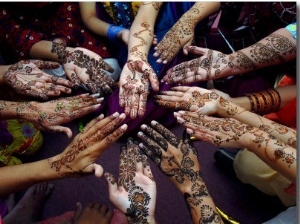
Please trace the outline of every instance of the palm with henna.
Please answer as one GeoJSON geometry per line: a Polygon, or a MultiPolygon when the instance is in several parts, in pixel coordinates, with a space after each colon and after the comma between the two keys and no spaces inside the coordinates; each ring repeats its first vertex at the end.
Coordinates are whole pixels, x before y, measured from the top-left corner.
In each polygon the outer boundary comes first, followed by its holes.
{"type": "Polygon", "coordinates": [[[119,103],[121,107],[125,107],[125,114],[130,116],[133,120],[138,116],[144,116],[146,109],[147,98],[149,93],[149,88],[150,84],[154,91],[159,91],[159,82],[157,77],[151,66],[147,62],[139,60],[134,61],[127,61],[123,68],[120,78],[120,84],[119,103]]]}
{"type": "Polygon", "coordinates": [[[127,145],[121,147],[119,171],[119,177],[117,181],[113,175],[109,173],[104,173],[107,180],[109,192],[109,197],[111,202],[126,215],[129,223],[155,223],[155,219],[156,189],[156,185],[146,156],[140,154],[140,150],[137,144],[136,145],[130,137],[127,141],[127,145]]]}
{"type": "Polygon", "coordinates": [[[72,82],[65,79],[50,75],[39,69],[54,69],[59,67],[59,63],[55,62],[48,61],[34,60],[22,60],[17,63],[10,66],[7,70],[4,75],[5,80],[17,93],[33,97],[40,99],[47,100],[51,97],[58,96],[62,93],[71,93],[71,89],[73,86],[72,82]]]}
{"type": "Polygon", "coordinates": [[[170,180],[183,195],[191,215],[193,223],[223,223],[221,218],[217,211],[214,203],[208,191],[205,183],[201,175],[201,169],[196,149],[194,148],[188,135],[184,135],[183,142],[170,131],[156,121],[151,122],[151,127],[144,124],[141,127],[142,131],[138,132],[138,136],[143,142],[139,146],[147,155],[170,180]]]}

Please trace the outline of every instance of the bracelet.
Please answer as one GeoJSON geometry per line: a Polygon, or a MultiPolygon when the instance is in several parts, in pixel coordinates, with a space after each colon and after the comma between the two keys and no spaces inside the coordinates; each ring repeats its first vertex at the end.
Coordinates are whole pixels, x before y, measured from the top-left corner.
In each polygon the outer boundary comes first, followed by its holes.
{"type": "Polygon", "coordinates": [[[117,38],[118,33],[123,30],[127,28],[125,28],[120,26],[109,25],[108,29],[107,30],[107,36],[110,41],[115,41],[117,38]]]}

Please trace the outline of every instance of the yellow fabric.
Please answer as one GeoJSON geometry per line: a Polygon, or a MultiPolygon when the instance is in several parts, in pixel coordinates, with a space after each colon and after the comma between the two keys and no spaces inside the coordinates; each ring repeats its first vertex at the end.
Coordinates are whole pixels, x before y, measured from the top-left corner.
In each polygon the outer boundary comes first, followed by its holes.
{"type": "Polygon", "coordinates": [[[6,120],[8,126],[7,128],[13,137],[13,141],[10,145],[0,148],[0,161],[7,165],[13,165],[22,163],[20,159],[16,158],[19,155],[29,155],[34,153],[42,147],[43,141],[43,137],[40,131],[31,123],[24,120],[13,119],[11,120],[6,120]]]}
{"type": "Polygon", "coordinates": [[[266,194],[276,196],[280,197],[279,198],[285,206],[291,206],[296,204],[296,197],[286,193],[284,189],[288,187],[292,182],[270,167],[258,157],[253,153],[246,149],[243,149],[238,152],[235,158],[234,163],[234,168],[237,176],[243,183],[250,184],[266,194]]]}

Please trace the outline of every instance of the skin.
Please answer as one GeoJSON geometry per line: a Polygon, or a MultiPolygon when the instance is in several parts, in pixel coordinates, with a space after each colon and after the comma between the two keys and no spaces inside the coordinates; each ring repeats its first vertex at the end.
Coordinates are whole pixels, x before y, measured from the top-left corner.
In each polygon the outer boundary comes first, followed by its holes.
{"type": "Polygon", "coordinates": [[[296,58],[296,40],[288,30],[283,28],[276,31],[254,44],[248,47],[230,54],[224,54],[218,51],[206,48],[202,48],[194,46],[190,46],[186,48],[188,52],[197,55],[201,55],[200,57],[186,62],[181,63],[168,70],[166,75],[163,77],[162,82],[171,83],[177,83],[184,84],[222,78],[239,74],[244,74],[251,71],[262,68],[279,64],[290,61],[296,58]]]}
{"type": "MultiPolygon", "coordinates": [[[[162,106],[175,110],[197,111],[201,109],[201,113],[208,115],[218,113],[217,108],[213,105],[206,101],[202,98],[203,94],[208,93],[215,92],[221,97],[231,102],[240,106],[249,111],[251,110],[251,104],[249,98],[245,96],[232,98],[227,94],[223,92],[216,89],[212,89],[208,90],[203,88],[198,87],[182,86],[172,87],[169,91],[160,91],[159,94],[155,95],[155,102],[162,106]],[[207,103],[203,105],[203,100],[207,103]]],[[[281,100],[280,109],[297,96],[297,85],[289,85],[276,88],[280,96],[281,100]]]]}
{"type": "MultiPolygon", "coordinates": [[[[274,136],[280,140],[293,147],[296,147],[296,143],[297,139],[295,130],[272,121],[255,113],[251,112],[240,106],[224,98],[215,91],[197,87],[176,87],[172,89],[177,91],[173,92],[169,92],[165,95],[161,96],[164,100],[157,100],[162,105],[166,105],[170,108],[184,109],[179,111],[178,115],[185,115],[189,116],[193,114],[200,115],[212,115],[225,118],[233,118],[250,126],[256,127],[265,131],[274,136]],[[175,97],[170,100],[169,93],[171,97],[175,97]],[[186,99],[182,100],[177,101],[177,99],[186,99]]],[[[288,87],[277,88],[282,94],[285,103],[288,102],[290,98],[294,99],[296,92],[295,86],[288,87]],[[292,93],[290,95],[286,93],[292,93]]]]}
{"type": "Polygon", "coordinates": [[[70,144],[60,153],[52,157],[34,162],[11,166],[0,167],[0,175],[2,179],[0,186],[0,197],[4,197],[10,194],[27,188],[37,183],[62,179],[70,177],[83,177],[93,174],[97,177],[101,177],[103,174],[103,168],[95,162],[103,152],[123,135],[127,129],[127,125],[125,124],[121,125],[125,118],[125,114],[120,114],[116,113],[106,118],[102,115],[92,120],[84,127],[83,132],[77,134],[70,144]]]}
{"type": "Polygon", "coordinates": [[[185,54],[189,54],[185,47],[191,46],[194,41],[194,31],[196,26],[200,21],[214,13],[220,8],[220,2],[196,2],[188,11],[181,16],[181,17],[174,25],[165,35],[162,40],[158,43],[156,47],[154,48],[155,52],[152,56],[158,57],[157,63],[162,63],[166,64],[172,60],[180,52],[181,48],[185,54]]]}
{"type": "Polygon", "coordinates": [[[83,209],[83,206],[79,202],[76,207],[74,218],[72,223],[77,224],[100,224],[98,223],[105,224],[110,224],[110,222],[114,213],[114,211],[106,206],[107,205],[102,205],[98,203],[88,203],[83,209]]]}
{"type": "MultiPolygon", "coordinates": [[[[159,81],[155,72],[149,64],[147,60],[150,48],[154,38],[154,28],[157,16],[159,12],[162,2],[144,2],[140,7],[130,29],[128,47],[128,60],[123,68],[120,79],[119,105],[124,108],[124,113],[134,119],[138,116],[144,116],[147,101],[147,97],[149,93],[149,87],[151,86],[152,90],[156,92],[159,90],[159,81]]],[[[219,4],[219,3],[199,3],[180,19],[164,38],[162,42],[158,44],[155,55],[159,57],[158,61],[159,63],[166,60],[171,60],[187,42],[190,42],[192,34],[190,29],[199,21],[216,10],[219,4]],[[182,27],[183,25],[186,31],[187,26],[189,31],[183,34],[182,27]],[[174,41],[174,38],[180,34],[180,40],[174,41]],[[165,50],[167,48],[172,50],[168,54],[165,50]],[[173,43],[172,48],[165,46],[173,43]],[[193,18],[188,18],[189,16],[193,16],[193,18]]]]}
{"type": "Polygon", "coordinates": [[[187,128],[188,133],[199,139],[203,140],[220,147],[246,148],[257,155],[261,159],[272,168],[286,177],[294,183],[296,183],[297,177],[297,150],[294,148],[263,130],[248,125],[231,118],[217,118],[198,114],[197,117],[195,113],[189,115],[177,116],[177,121],[185,127],[187,128]]]}
{"type": "Polygon", "coordinates": [[[59,67],[59,64],[55,62],[36,60],[22,60],[15,64],[11,65],[1,66],[0,71],[0,84],[7,84],[11,86],[17,93],[24,95],[33,97],[44,100],[47,100],[51,97],[59,96],[62,93],[70,94],[73,86],[72,82],[65,79],[49,75],[39,69],[54,69],[59,67]]]}
{"type": "Polygon", "coordinates": [[[67,47],[63,44],[58,43],[49,41],[39,41],[38,43],[34,44],[30,50],[30,56],[37,59],[54,61],[62,63],[65,72],[68,79],[71,80],[75,87],[79,87],[82,83],[93,93],[100,93],[101,95],[108,94],[112,93],[112,89],[115,87],[115,83],[112,78],[105,74],[103,70],[110,72],[114,71],[112,67],[107,63],[97,54],[87,49],[78,47],[74,48],[67,47]]]}
{"type": "Polygon", "coordinates": [[[138,132],[138,137],[144,142],[139,144],[140,149],[148,156],[169,179],[182,194],[185,200],[192,218],[193,223],[223,223],[221,218],[216,209],[215,205],[201,176],[201,167],[198,158],[197,152],[190,140],[186,135],[182,141],[178,138],[170,131],[156,121],[151,121],[151,127],[144,124],[141,127],[142,131],[138,132]]]}
{"type": "Polygon", "coordinates": [[[118,180],[115,179],[113,175],[109,173],[105,173],[106,181],[107,179],[110,200],[117,208],[125,214],[129,223],[155,223],[155,218],[156,186],[146,155],[141,155],[138,145],[134,143],[132,139],[127,139],[127,146],[122,146],[120,155],[119,176],[118,180]]]}
{"type": "Polygon", "coordinates": [[[100,106],[104,98],[98,98],[100,94],[89,95],[91,94],[82,94],[76,96],[61,98],[45,102],[29,101],[31,102],[20,102],[0,101],[0,117],[3,119],[15,119],[15,118],[28,120],[34,124],[38,129],[51,132],[62,132],[66,134],[70,139],[72,136],[72,132],[70,128],[64,127],[60,124],[66,123],[83,116],[88,114],[93,111],[97,110],[100,106]]]}

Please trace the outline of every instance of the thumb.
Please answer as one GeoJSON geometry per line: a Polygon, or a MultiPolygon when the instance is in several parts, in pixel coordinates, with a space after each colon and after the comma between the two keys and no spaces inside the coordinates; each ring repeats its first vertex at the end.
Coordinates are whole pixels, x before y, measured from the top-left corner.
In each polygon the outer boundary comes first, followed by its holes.
{"type": "Polygon", "coordinates": [[[192,37],[183,47],[183,51],[184,55],[188,55],[189,51],[188,53],[188,47],[191,46],[194,41],[194,40],[192,37]]]}
{"type": "Polygon", "coordinates": [[[57,62],[49,61],[35,60],[31,60],[31,62],[35,64],[39,69],[54,69],[59,68],[60,64],[57,62]]]}
{"type": "Polygon", "coordinates": [[[64,132],[68,137],[70,140],[72,137],[72,132],[70,128],[65,127],[57,125],[56,126],[52,126],[45,129],[48,131],[53,132],[64,132]]]}
{"type": "Polygon", "coordinates": [[[110,196],[114,193],[112,192],[116,192],[118,188],[117,182],[116,181],[114,177],[111,173],[105,173],[104,175],[106,179],[108,186],[108,191],[110,196]]]}

